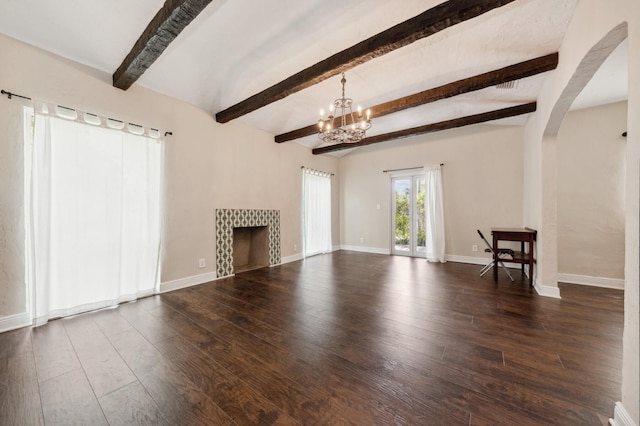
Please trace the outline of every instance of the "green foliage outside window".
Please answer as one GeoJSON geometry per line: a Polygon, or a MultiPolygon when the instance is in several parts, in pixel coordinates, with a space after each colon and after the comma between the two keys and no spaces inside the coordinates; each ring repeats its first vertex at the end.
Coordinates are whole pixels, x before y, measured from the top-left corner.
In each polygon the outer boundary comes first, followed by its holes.
{"type": "Polygon", "coordinates": [[[426,246],[426,238],[425,215],[425,194],[424,190],[420,190],[417,195],[417,212],[418,216],[417,221],[418,225],[417,238],[417,246],[426,246]]]}
{"type": "Polygon", "coordinates": [[[404,193],[396,192],[395,197],[395,240],[396,244],[409,244],[409,202],[410,200],[408,188],[404,193]]]}
{"type": "MultiPolygon", "coordinates": [[[[408,188],[404,193],[396,192],[395,197],[395,240],[396,244],[409,244],[410,235],[409,228],[409,210],[410,196],[408,188]]],[[[425,195],[424,190],[420,190],[417,195],[417,225],[418,223],[417,240],[418,246],[424,246],[426,241],[425,222],[425,195]]]]}

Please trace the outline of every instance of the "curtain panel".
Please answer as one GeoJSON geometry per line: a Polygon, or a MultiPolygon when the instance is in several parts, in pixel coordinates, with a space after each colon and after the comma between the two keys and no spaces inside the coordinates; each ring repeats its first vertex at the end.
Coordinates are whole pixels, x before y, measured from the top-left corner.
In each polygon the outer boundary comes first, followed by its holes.
{"type": "Polygon", "coordinates": [[[332,241],[331,236],[332,232],[331,221],[331,174],[316,171],[311,169],[303,168],[303,197],[302,216],[303,244],[303,254],[305,257],[317,254],[331,252],[332,250],[332,241]]]}
{"type": "Polygon", "coordinates": [[[29,273],[34,296],[33,316],[36,324],[41,324],[52,318],[66,316],[114,305],[155,293],[159,284],[159,275],[162,144],[158,139],[88,123],[81,123],[72,117],[62,118],[36,113],[34,125],[30,182],[29,273]]]}
{"type": "Polygon", "coordinates": [[[435,166],[425,166],[425,209],[426,247],[426,257],[428,261],[435,262],[446,262],[445,232],[442,176],[441,165],[435,166]]]}

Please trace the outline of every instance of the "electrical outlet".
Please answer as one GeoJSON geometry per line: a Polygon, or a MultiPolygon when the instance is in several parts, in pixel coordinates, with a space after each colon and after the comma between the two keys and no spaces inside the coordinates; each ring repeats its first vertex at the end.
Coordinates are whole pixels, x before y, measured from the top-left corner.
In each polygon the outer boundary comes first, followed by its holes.
{"type": "Polygon", "coordinates": [[[200,258],[199,261],[198,266],[199,264],[199,268],[205,268],[206,264],[205,260],[204,258],[200,258]]]}
{"type": "Polygon", "coordinates": [[[472,251],[474,252],[478,252],[478,245],[472,245],[472,251]]]}
{"type": "Polygon", "coordinates": [[[364,237],[360,237],[360,243],[364,243],[364,237]]]}
{"type": "Polygon", "coordinates": [[[294,244],[293,247],[294,252],[297,252],[297,244],[294,244]]]}

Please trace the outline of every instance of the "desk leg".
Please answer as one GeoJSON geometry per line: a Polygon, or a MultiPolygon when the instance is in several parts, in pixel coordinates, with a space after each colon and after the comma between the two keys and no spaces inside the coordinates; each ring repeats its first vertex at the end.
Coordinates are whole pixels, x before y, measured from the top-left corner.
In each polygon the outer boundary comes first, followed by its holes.
{"type": "Polygon", "coordinates": [[[493,237],[493,252],[494,257],[493,262],[494,260],[493,269],[494,281],[497,281],[498,279],[498,240],[494,234],[493,237]]]}
{"type": "Polygon", "coordinates": [[[533,285],[533,276],[534,272],[533,271],[534,261],[533,238],[532,238],[528,241],[529,257],[529,283],[531,288],[533,285]]]}
{"type": "MultiPolygon", "coordinates": [[[[523,241],[521,241],[521,250],[522,256],[524,256],[525,250],[525,242],[523,241]]],[[[526,264],[522,263],[521,268],[522,273],[524,274],[525,272],[525,265],[526,264]]]]}

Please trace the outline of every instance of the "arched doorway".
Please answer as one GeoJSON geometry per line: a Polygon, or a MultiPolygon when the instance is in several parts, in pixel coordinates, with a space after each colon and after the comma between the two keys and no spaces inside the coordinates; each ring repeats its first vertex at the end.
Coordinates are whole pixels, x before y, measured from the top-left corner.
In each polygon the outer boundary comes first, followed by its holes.
{"type": "MultiPolygon", "coordinates": [[[[626,2],[613,9],[606,2],[581,3],[572,23],[573,31],[563,45],[569,59],[554,77],[546,92],[539,100],[540,113],[527,129],[525,136],[526,148],[532,165],[525,164],[529,173],[525,181],[525,189],[532,194],[526,201],[525,223],[540,227],[543,240],[542,244],[543,254],[538,253],[538,268],[543,270],[539,285],[552,287],[557,280],[557,223],[555,204],[557,197],[556,160],[556,136],[570,106],[605,59],[629,34],[629,47],[639,42],[640,9],[636,3],[626,2]],[[628,34],[627,23],[622,21],[629,21],[634,31],[628,34]]],[[[630,118],[628,122],[628,134],[625,151],[627,169],[625,175],[625,320],[623,343],[622,388],[622,403],[616,403],[614,425],[638,424],[639,415],[638,392],[638,312],[639,252],[640,154],[638,123],[630,118]]],[[[628,117],[638,116],[638,88],[640,62],[634,47],[630,48],[628,117]]]]}

